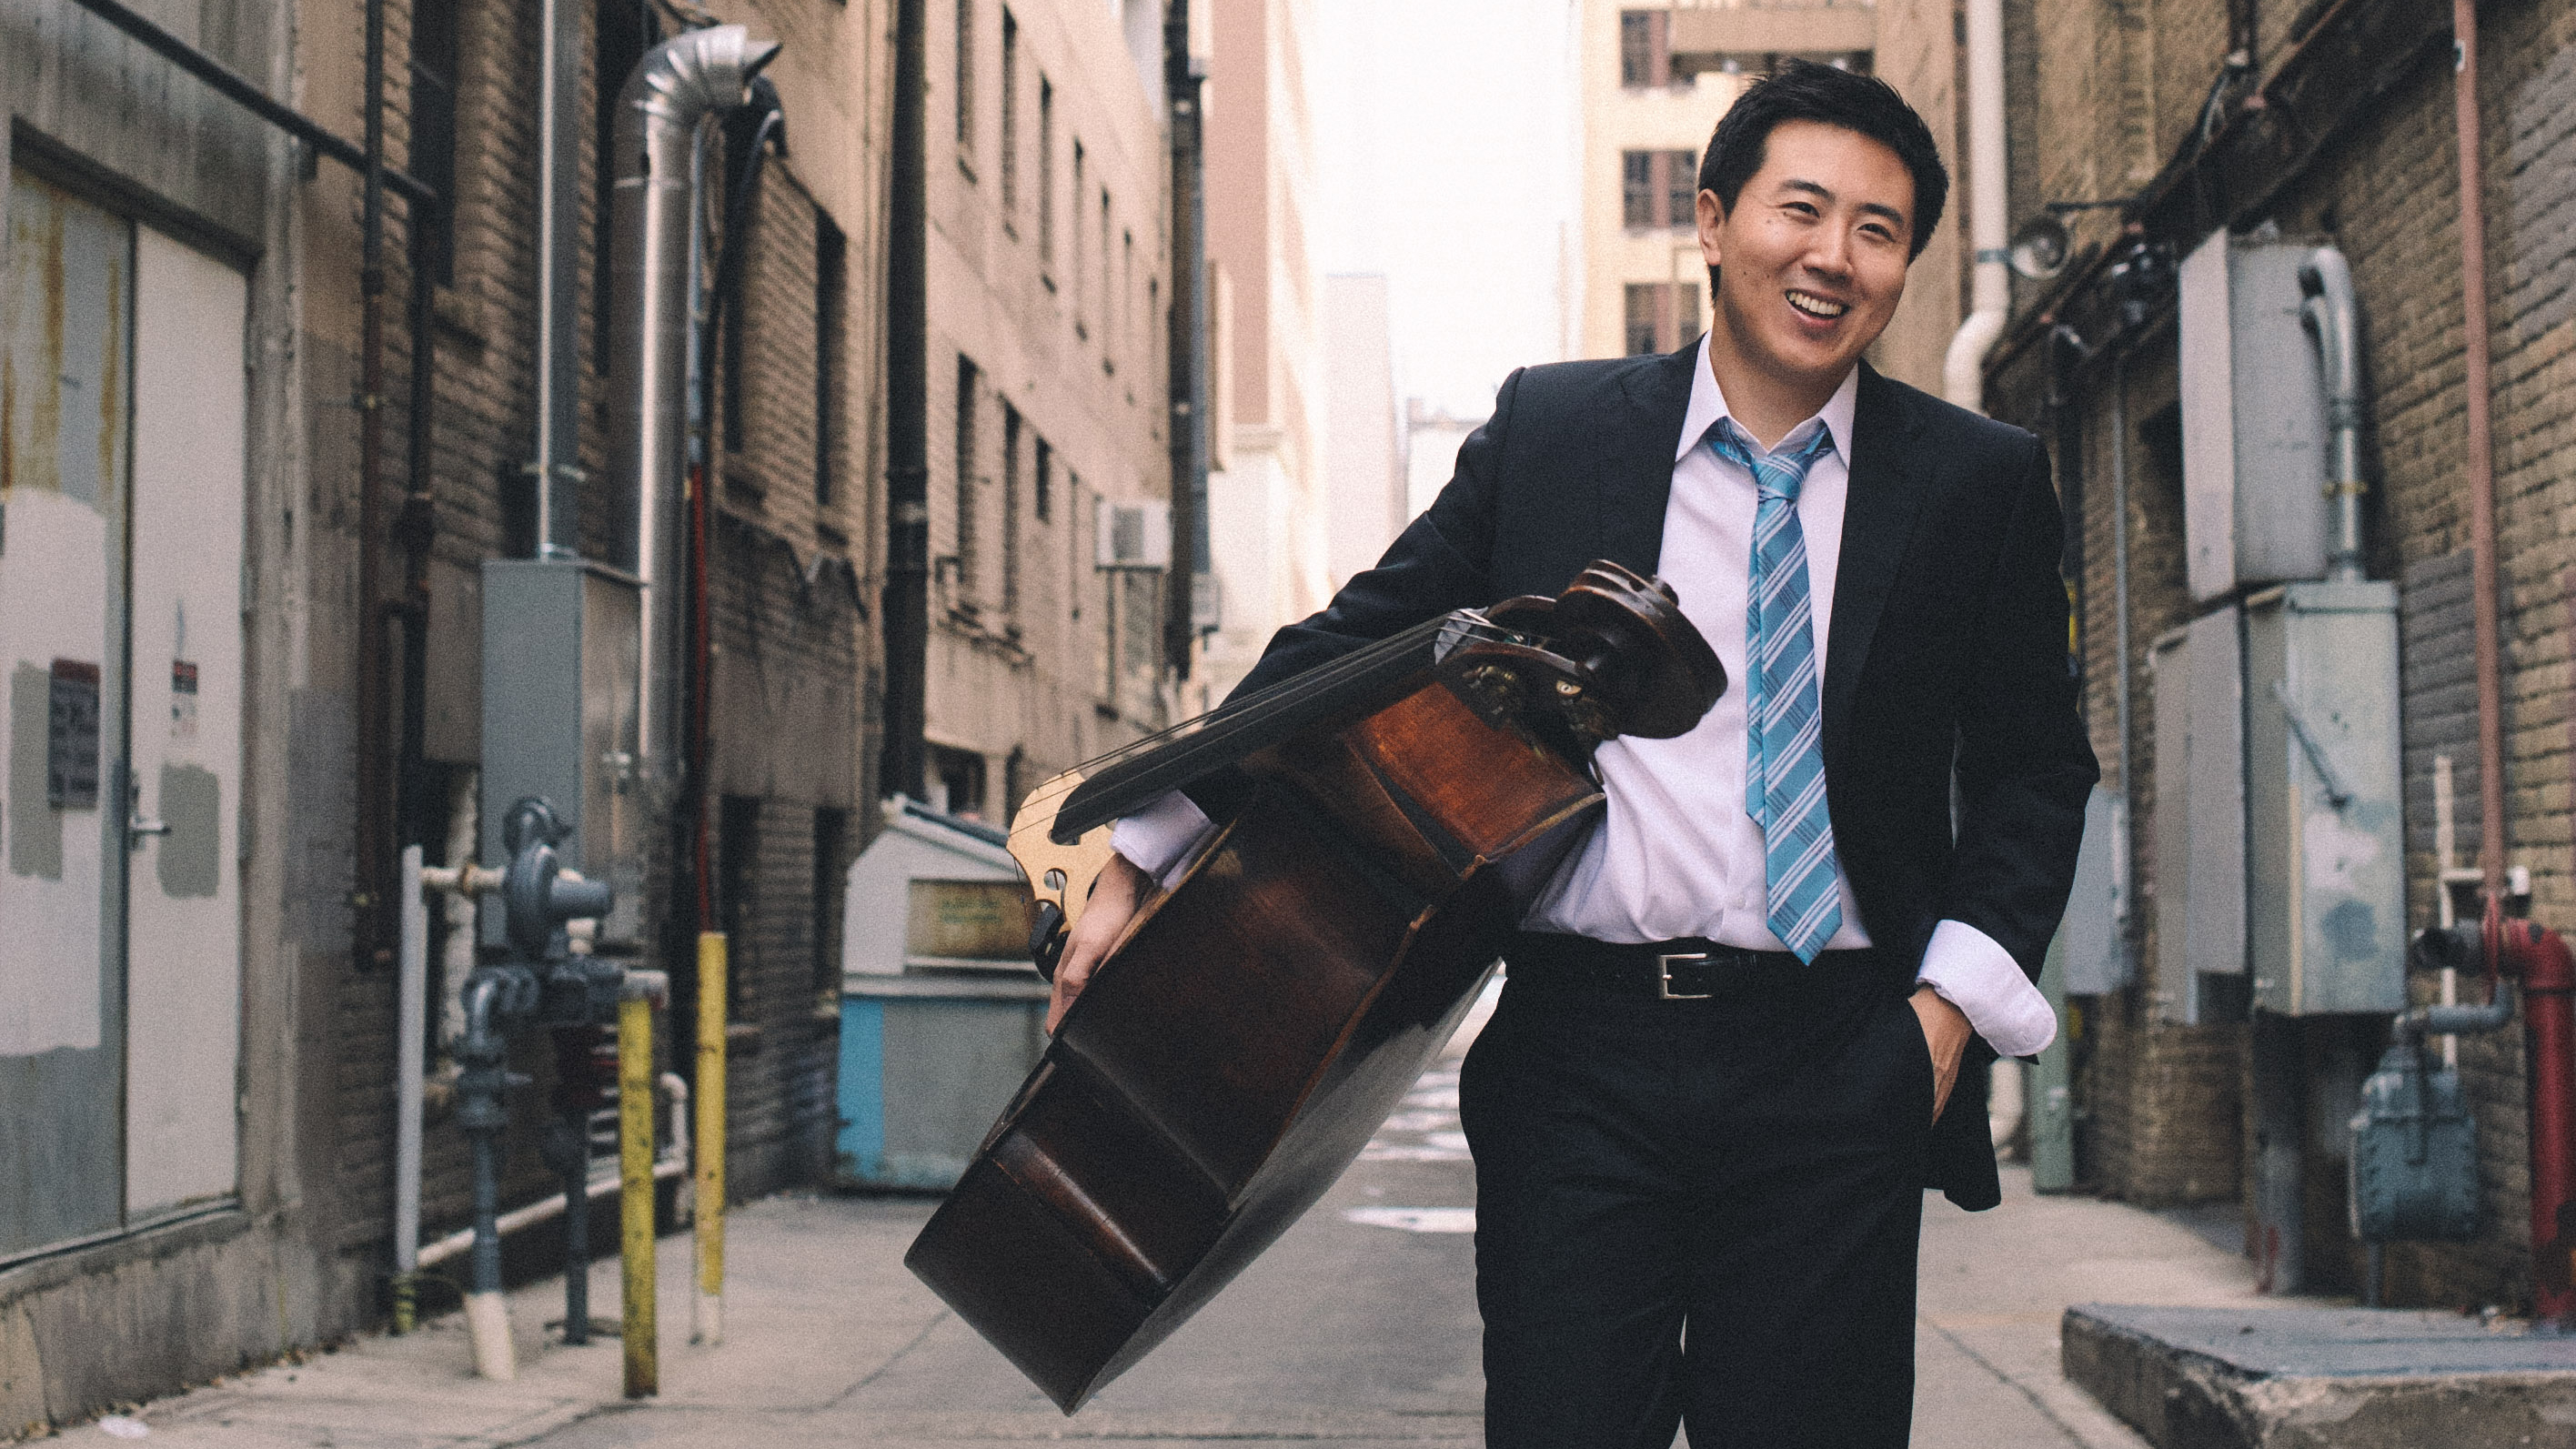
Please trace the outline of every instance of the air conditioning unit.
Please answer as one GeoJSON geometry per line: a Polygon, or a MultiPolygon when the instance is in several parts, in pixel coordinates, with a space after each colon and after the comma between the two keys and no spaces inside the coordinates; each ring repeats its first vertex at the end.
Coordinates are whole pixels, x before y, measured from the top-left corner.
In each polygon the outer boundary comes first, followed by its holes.
{"type": "Polygon", "coordinates": [[[1097,568],[1106,569],[1166,570],[1171,557],[1170,505],[1158,501],[1126,504],[1103,502],[1097,512],[1097,568]]]}

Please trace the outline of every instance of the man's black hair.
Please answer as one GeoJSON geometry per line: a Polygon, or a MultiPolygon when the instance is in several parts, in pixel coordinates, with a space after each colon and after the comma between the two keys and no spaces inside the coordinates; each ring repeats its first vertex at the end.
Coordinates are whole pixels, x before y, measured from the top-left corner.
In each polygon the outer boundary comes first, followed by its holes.
{"type": "MultiPolygon", "coordinates": [[[[1943,215],[1949,180],[1931,131],[1914,109],[1884,80],[1810,61],[1790,58],[1775,72],[1748,85],[1719,121],[1700,165],[1698,189],[1714,192],[1730,215],[1744,186],[1763,165],[1769,134],[1783,122],[1806,120],[1842,127],[1887,146],[1911,174],[1914,190],[1909,262],[1924,250],[1943,215]]],[[[1712,304],[1720,269],[1710,268],[1712,304]]]]}

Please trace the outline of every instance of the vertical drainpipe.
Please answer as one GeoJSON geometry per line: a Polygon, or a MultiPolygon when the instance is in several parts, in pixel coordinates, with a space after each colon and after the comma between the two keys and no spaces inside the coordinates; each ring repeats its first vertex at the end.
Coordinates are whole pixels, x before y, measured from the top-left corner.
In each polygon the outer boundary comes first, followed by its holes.
{"type": "Polygon", "coordinates": [[[926,0],[896,0],[890,145],[891,183],[888,213],[887,324],[888,557],[883,609],[885,637],[884,744],[881,789],[916,799],[924,794],[928,601],[928,346],[926,256],[926,0]]]}
{"type": "Polygon", "coordinates": [[[680,510],[686,461],[686,351],[691,317],[687,249],[698,211],[689,165],[698,127],[707,116],[744,104],[749,81],[779,51],[776,42],[752,42],[743,26],[726,25],[684,32],[649,51],[620,91],[612,129],[611,354],[609,458],[627,532],[614,556],[645,583],[640,654],[645,684],[637,750],[651,776],[667,777],[675,731],[675,670],[666,655],[678,638],[680,510]]]}
{"type": "Polygon", "coordinates": [[[1969,130],[1968,220],[1973,257],[1971,311],[1954,335],[1944,362],[1944,395],[1951,403],[1982,412],[1984,360],[2005,326],[2009,307],[2002,0],[1965,0],[1967,102],[1969,130]]]}
{"type": "Polygon", "coordinates": [[[374,962],[379,946],[381,908],[386,885],[387,802],[384,787],[384,657],[378,557],[383,531],[380,503],[383,457],[383,339],[385,135],[385,0],[367,0],[364,16],[364,178],[362,187],[359,500],[356,572],[357,610],[354,786],[356,803],[353,897],[357,959],[362,970],[374,962]]]}
{"type": "Polygon", "coordinates": [[[579,108],[583,7],[572,0],[543,0],[540,9],[538,192],[538,275],[535,457],[529,471],[533,475],[537,558],[567,558],[579,555],[579,494],[583,474],[578,464],[577,258],[580,123],[579,108]]]}
{"type": "Polygon", "coordinates": [[[1197,581],[1207,570],[1206,523],[1207,418],[1204,347],[1204,242],[1202,78],[1194,70],[1190,56],[1189,0],[1168,0],[1164,33],[1164,84],[1168,113],[1171,172],[1171,253],[1167,352],[1172,564],[1166,596],[1164,658],[1175,679],[1188,679],[1195,636],[1197,581]]]}
{"type": "Polygon", "coordinates": [[[2328,576],[2334,580],[2353,581],[2364,577],[2361,501],[2364,491],[2360,454],[2361,401],[2356,301],[2349,267],[2344,255],[2331,246],[2319,248],[2301,271],[2302,290],[2308,294],[2301,313],[2319,349],[2330,434],[2329,489],[2332,501],[2328,545],[2328,576]]]}
{"type": "Polygon", "coordinates": [[[2481,849],[2486,915],[2499,913],[2505,881],[2504,765],[2501,720],[2500,608],[2492,447],[2490,349],[2483,206],[2482,125],[2477,87],[2478,35],[2475,0],[2453,0],[2459,227],[2464,317],[2465,466],[2469,483],[2479,740],[2481,849]]]}

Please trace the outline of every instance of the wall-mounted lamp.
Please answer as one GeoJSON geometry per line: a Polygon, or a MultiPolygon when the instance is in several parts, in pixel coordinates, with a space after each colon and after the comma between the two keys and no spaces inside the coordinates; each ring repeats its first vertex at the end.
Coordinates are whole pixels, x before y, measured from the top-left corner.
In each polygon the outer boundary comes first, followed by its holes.
{"type": "Polygon", "coordinates": [[[2062,217],[2085,210],[2123,207],[2135,200],[2132,196],[2099,200],[2045,203],[2041,215],[2024,224],[2014,235],[2009,246],[2009,261],[2015,272],[2031,280],[2047,280],[2062,271],[2072,252],[2072,236],[2062,217]]]}

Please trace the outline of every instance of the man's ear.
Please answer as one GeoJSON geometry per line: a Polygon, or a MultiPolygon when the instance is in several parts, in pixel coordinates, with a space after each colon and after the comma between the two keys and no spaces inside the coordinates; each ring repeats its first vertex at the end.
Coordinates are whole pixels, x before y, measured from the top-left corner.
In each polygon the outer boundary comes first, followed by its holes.
{"type": "Polygon", "coordinates": [[[1722,264],[1720,236],[1726,217],[1725,209],[1715,191],[1703,189],[1696,194],[1695,207],[1696,230],[1704,262],[1713,269],[1722,264]]]}

